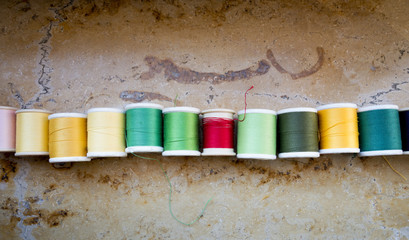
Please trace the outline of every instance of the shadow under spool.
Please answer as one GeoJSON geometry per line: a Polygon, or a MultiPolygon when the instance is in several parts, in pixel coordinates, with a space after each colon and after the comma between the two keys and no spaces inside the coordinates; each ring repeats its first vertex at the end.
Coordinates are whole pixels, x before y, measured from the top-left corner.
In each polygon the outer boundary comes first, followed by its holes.
{"type": "Polygon", "coordinates": [[[400,127],[398,106],[394,105],[379,105],[377,106],[372,106],[360,108],[358,111],[358,119],[360,135],[359,136],[361,151],[359,155],[362,156],[371,156],[394,155],[402,155],[402,149],[401,132],[400,127]]]}
{"type": "Polygon", "coordinates": [[[4,106],[0,106],[0,152],[15,152],[16,148],[16,108],[4,106]]]}
{"type": "Polygon", "coordinates": [[[49,155],[49,122],[48,117],[52,112],[46,110],[34,109],[22,109],[17,111],[16,112],[16,151],[15,156],[32,156],[49,155]]]}
{"type": "Polygon", "coordinates": [[[289,109],[284,109],[277,112],[277,137],[279,158],[315,158],[320,156],[319,152],[318,137],[318,119],[317,110],[313,108],[287,108],[289,109]]]}
{"type": "Polygon", "coordinates": [[[164,118],[164,152],[161,154],[164,156],[200,156],[199,145],[199,116],[200,110],[196,108],[190,107],[172,107],[170,108],[166,108],[163,110],[164,118]]]}

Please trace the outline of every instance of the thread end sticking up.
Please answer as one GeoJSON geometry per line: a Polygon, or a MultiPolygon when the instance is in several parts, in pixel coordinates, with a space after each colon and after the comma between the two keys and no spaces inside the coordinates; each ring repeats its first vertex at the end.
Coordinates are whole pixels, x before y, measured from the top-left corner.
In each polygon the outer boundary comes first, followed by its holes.
{"type": "Polygon", "coordinates": [[[245,120],[246,112],[247,104],[246,100],[247,94],[250,90],[254,88],[254,85],[252,85],[245,93],[245,102],[244,115],[242,120],[238,119],[238,121],[243,122],[245,120]]]}

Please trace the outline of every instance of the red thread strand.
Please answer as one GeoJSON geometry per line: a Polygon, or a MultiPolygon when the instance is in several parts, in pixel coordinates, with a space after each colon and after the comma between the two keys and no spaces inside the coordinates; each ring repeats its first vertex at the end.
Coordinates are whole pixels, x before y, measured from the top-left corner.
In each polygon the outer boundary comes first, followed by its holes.
{"type": "Polygon", "coordinates": [[[254,85],[252,85],[245,93],[245,102],[244,115],[242,120],[237,119],[239,120],[237,121],[243,122],[245,120],[246,112],[247,105],[246,98],[247,94],[250,90],[254,88],[254,85]]]}
{"type": "Polygon", "coordinates": [[[203,141],[204,139],[203,146],[205,148],[233,148],[233,135],[234,123],[233,119],[221,118],[212,117],[208,117],[203,119],[203,141]]]}

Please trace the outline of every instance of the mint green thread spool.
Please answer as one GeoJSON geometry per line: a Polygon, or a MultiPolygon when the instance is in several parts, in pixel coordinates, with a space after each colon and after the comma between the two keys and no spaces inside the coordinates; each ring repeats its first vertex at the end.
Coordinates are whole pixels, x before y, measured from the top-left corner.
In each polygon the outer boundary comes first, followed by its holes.
{"type": "Polygon", "coordinates": [[[314,108],[301,107],[299,108],[291,108],[283,109],[277,112],[278,124],[278,133],[277,133],[279,158],[316,158],[320,156],[319,150],[318,123],[318,119],[317,110],[314,108]]]}
{"type": "Polygon", "coordinates": [[[360,108],[358,110],[359,138],[361,151],[359,155],[363,157],[370,156],[399,155],[403,154],[402,146],[400,126],[398,106],[394,105],[378,105],[376,106],[372,106],[360,108]]]}
{"type": "Polygon", "coordinates": [[[137,103],[133,104],[130,104],[125,107],[126,113],[126,140],[127,148],[124,150],[128,153],[141,152],[162,152],[163,150],[162,136],[163,132],[162,121],[162,112],[163,106],[158,104],[150,103],[137,103]]]}
{"type": "Polygon", "coordinates": [[[276,159],[276,111],[265,109],[247,109],[245,115],[243,110],[238,112],[237,147],[237,158],[271,160],[276,159]]]}
{"type": "Polygon", "coordinates": [[[163,111],[164,117],[164,152],[161,154],[164,156],[200,156],[201,154],[199,151],[199,116],[200,110],[196,108],[190,107],[173,107],[169,108],[165,108],[163,111]]]}

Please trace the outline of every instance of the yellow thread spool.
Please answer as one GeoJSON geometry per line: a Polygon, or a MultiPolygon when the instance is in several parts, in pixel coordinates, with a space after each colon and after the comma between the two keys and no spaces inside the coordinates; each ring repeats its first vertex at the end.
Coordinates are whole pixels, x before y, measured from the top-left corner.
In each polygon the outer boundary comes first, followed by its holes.
{"type": "Polygon", "coordinates": [[[52,113],[46,110],[32,109],[24,109],[16,111],[16,151],[15,156],[22,156],[45,155],[49,155],[48,138],[49,125],[48,116],[52,113]]]}
{"type": "Polygon", "coordinates": [[[87,157],[125,157],[128,155],[125,151],[125,115],[123,110],[115,108],[93,108],[88,110],[87,126],[88,142],[88,150],[87,157]]]}
{"type": "Polygon", "coordinates": [[[90,159],[86,157],[87,153],[87,122],[85,114],[73,113],[56,113],[58,114],[53,114],[48,117],[49,121],[49,141],[50,163],[69,162],[73,162],[90,161],[90,159]]]}
{"type": "Polygon", "coordinates": [[[320,136],[320,154],[341,153],[359,153],[358,123],[357,114],[357,105],[350,103],[337,103],[335,104],[330,104],[318,107],[319,126],[320,136]]]}

